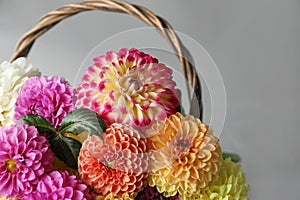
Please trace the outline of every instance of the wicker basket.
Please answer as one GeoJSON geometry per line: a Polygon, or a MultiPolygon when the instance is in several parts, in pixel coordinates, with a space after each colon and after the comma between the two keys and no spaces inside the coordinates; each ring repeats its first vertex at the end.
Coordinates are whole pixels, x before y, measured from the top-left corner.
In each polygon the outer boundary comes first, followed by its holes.
{"type": "MultiPolygon", "coordinates": [[[[186,83],[189,101],[190,101],[190,110],[189,114],[200,119],[195,119],[199,125],[199,132],[205,137],[207,136],[206,140],[214,144],[204,145],[202,146],[209,148],[204,151],[208,151],[212,149],[217,156],[210,154],[210,157],[215,157],[220,165],[221,159],[221,150],[218,142],[218,138],[214,137],[209,130],[208,126],[201,124],[202,116],[203,112],[202,105],[200,80],[193,62],[191,54],[183,44],[170,24],[164,19],[156,15],[146,8],[126,2],[118,0],[96,0],[92,1],[88,1],[84,1],[76,4],[68,4],[61,7],[44,15],[33,28],[24,35],[22,37],[17,45],[15,52],[11,60],[11,62],[20,57],[27,57],[34,42],[41,36],[58,23],[63,20],[84,11],[92,11],[97,10],[130,14],[141,20],[152,27],[154,27],[168,42],[174,51],[181,64],[186,83]],[[200,128],[200,124],[203,129],[200,128]],[[216,144],[217,147],[213,146],[216,144]]],[[[196,147],[201,146],[199,140],[196,147]]],[[[211,182],[215,180],[208,176],[211,182]]],[[[58,159],[54,162],[60,162],[58,159]]],[[[215,169],[217,167],[211,167],[215,169]]],[[[241,173],[238,175],[242,176],[241,173]]],[[[76,174],[76,169],[74,173],[76,174]]]]}
{"type": "Polygon", "coordinates": [[[24,34],[17,45],[15,52],[11,60],[12,61],[20,57],[27,57],[34,42],[37,39],[62,20],[85,11],[91,11],[98,10],[112,12],[126,13],[134,16],[152,27],[156,28],[159,33],[166,39],[173,49],[177,56],[181,64],[184,76],[187,84],[187,88],[190,102],[191,102],[190,114],[200,118],[202,120],[203,111],[202,107],[201,90],[200,81],[190,53],[181,41],[170,24],[164,19],[156,15],[146,8],[138,5],[134,5],[124,1],[112,0],[98,0],[96,1],[83,1],[82,3],[72,4],[68,4],[61,7],[44,15],[33,28],[24,34]]]}

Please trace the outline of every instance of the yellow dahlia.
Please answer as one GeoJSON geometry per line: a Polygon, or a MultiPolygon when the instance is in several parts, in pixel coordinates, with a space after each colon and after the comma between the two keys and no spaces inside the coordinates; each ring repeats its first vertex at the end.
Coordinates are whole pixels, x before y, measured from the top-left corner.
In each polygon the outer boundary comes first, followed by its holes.
{"type": "Polygon", "coordinates": [[[193,199],[198,200],[217,200],[221,199],[232,200],[248,200],[248,198],[247,194],[249,190],[249,186],[246,182],[245,175],[242,170],[241,165],[240,163],[236,163],[232,162],[230,158],[226,158],[228,159],[223,160],[222,165],[220,169],[220,174],[218,179],[212,184],[208,187],[202,190],[201,191],[198,195],[195,195],[193,199]]]}
{"type": "Polygon", "coordinates": [[[106,197],[108,195],[113,194],[114,198],[120,198],[125,194],[137,193],[147,184],[149,168],[148,165],[148,156],[146,153],[146,139],[141,138],[139,132],[128,125],[113,124],[106,129],[106,131],[102,134],[103,138],[96,136],[92,136],[86,139],[83,144],[78,159],[78,168],[80,177],[84,182],[92,187],[97,195],[106,197]]]}
{"type": "Polygon", "coordinates": [[[157,62],[158,60],[136,49],[129,50],[124,48],[117,53],[111,51],[107,52],[105,56],[99,56],[94,59],[94,66],[89,67],[76,91],[76,108],[86,107],[96,112],[105,120],[107,124],[117,123],[122,124],[130,124],[135,127],[141,127],[146,126],[157,120],[161,120],[172,114],[176,113],[176,108],[180,105],[175,88],[176,84],[172,79],[172,70],[163,64],[157,62]]]}
{"type": "Polygon", "coordinates": [[[178,113],[171,116],[163,121],[157,122],[151,126],[152,127],[145,132],[151,138],[148,138],[148,146],[151,156],[150,162],[151,164],[151,170],[149,184],[151,187],[156,186],[157,190],[162,193],[167,197],[173,196],[178,192],[181,200],[183,198],[187,199],[193,195],[199,194],[201,190],[209,185],[212,181],[218,177],[220,167],[222,160],[221,149],[217,138],[213,136],[211,129],[192,116],[183,117],[180,113],[178,113]]]}

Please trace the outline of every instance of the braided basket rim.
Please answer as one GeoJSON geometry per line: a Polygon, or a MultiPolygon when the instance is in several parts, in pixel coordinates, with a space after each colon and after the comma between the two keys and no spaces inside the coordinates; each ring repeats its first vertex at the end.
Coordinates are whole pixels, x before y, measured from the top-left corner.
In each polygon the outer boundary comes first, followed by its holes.
{"type": "Polygon", "coordinates": [[[125,13],[134,16],[157,30],[167,41],[174,51],[179,60],[180,61],[185,79],[189,97],[190,104],[199,107],[196,110],[192,105],[190,109],[190,114],[200,118],[202,121],[203,114],[202,99],[202,95],[200,79],[195,68],[193,59],[189,51],[184,45],[168,21],[142,6],[119,0],[84,0],[83,2],[77,3],[66,4],[55,10],[49,12],[42,16],[35,26],[22,36],[17,44],[13,55],[11,59],[11,62],[20,57],[27,57],[35,41],[54,26],[65,19],[85,11],[92,11],[99,10],[109,12],[125,13]],[[191,90],[189,86],[192,86],[191,90]]]}

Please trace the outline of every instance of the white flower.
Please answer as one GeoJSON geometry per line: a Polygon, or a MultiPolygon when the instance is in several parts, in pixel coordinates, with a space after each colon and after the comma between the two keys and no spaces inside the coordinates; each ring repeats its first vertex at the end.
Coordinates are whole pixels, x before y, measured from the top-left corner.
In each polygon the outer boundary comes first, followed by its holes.
{"type": "Polygon", "coordinates": [[[40,72],[32,66],[32,64],[27,63],[26,58],[19,58],[12,63],[5,61],[0,64],[0,127],[9,125],[13,124],[14,113],[15,105],[18,95],[22,87],[25,82],[29,78],[33,76],[40,76],[40,72]]]}

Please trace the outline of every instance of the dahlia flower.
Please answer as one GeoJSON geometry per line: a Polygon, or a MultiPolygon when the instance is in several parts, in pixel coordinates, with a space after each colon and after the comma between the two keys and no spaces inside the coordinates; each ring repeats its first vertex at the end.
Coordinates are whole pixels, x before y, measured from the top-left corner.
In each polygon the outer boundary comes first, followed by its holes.
{"type": "Polygon", "coordinates": [[[51,200],[58,199],[81,200],[88,200],[92,199],[92,195],[90,193],[88,186],[81,182],[83,181],[77,179],[75,175],[71,175],[66,171],[61,172],[59,171],[53,171],[48,175],[43,176],[40,181],[39,181],[35,190],[28,194],[23,197],[22,200],[51,200]]]}
{"type": "Polygon", "coordinates": [[[108,194],[110,195],[104,196],[96,196],[96,200],[133,200],[135,199],[135,195],[134,193],[128,194],[126,193],[124,194],[120,197],[114,197],[113,193],[108,194]]]}
{"type": "Polygon", "coordinates": [[[19,58],[11,63],[6,61],[0,64],[0,126],[8,126],[13,124],[15,105],[18,95],[25,81],[30,77],[35,76],[39,76],[40,74],[37,69],[33,68],[32,64],[28,64],[25,58],[19,58]]]}
{"type": "Polygon", "coordinates": [[[145,186],[148,176],[148,156],[146,153],[146,139],[141,138],[139,132],[128,125],[114,124],[113,124],[106,129],[106,130],[103,134],[103,139],[96,136],[92,136],[85,140],[80,151],[78,159],[78,169],[80,177],[85,183],[91,186],[98,195],[105,197],[112,193],[113,197],[117,199],[122,197],[125,194],[137,193],[145,186]]]}
{"type": "Polygon", "coordinates": [[[151,126],[152,127],[145,132],[151,138],[148,138],[148,145],[151,155],[151,169],[149,185],[153,187],[156,186],[157,190],[162,193],[167,197],[173,196],[178,192],[180,199],[183,199],[199,193],[202,189],[208,186],[218,175],[222,159],[221,150],[217,138],[213,136],[212,132],[209,127],[201,123],[200,120],[190,116],[183,117],[179,112],[163,121],[157,122],[151,126]]]}
{"type": "Polygon", "coordinates": [[[155,187],[149,187],[149,186],[143,189],[143,190],[139,192],[136,198],[138,200],[143,200],[147,199],[156,200],[161,200],[162,198],[162,194],[161,194],[157,191],[155,187]]]}
{"type": "Polygon", "coordinates": [[[165,197],[160,193],[159,193],[155,187],[151,187],[147,186],[147,187],[143,189],[143,190],[139,192],[136,198],[136,200],[145,200],[149,199],[154,200],[179,200],[179,196],[177,195],[170,197],[165,197]]]}
{"type": "Polygon", "coordinates": [[[9,127],[4,127],[0,128],[0,196],[11,198],[21,198],[23,193],[30,193],[42,175],[49,172],[52,168],[52,164],[54,157],[54,155],[50,149],[50,145],[45,137],[40,135],[35,127],[22,124],[20,125],[13,125],[9,127]]]}
{"type": "Polygon", "coordinates": [[[107,52],[105,56],[99,56],[94,59],[94,66],[89,67],[87,71],[82,78],[82,82],[77,89],[77,100],[75,104],[77,108],[86,107],[96,112],[105,120],[107,124],[118,123],[123,124],[127,123],[137,127],[146,126],[155,120],[161,120],[176,112],[176,108],[180,105],[175,88],[176,83],[172,79],[172,70],[164,65],[158,62],[158,60],[136,49],[121,49],[119,53],[111,52],[107,52]]]}
{"type": "Polygon", "coordinates": [[[9,198],[1,197],[0,195],[0,200],[17,200],[14,198],[9,198]]]}
{"type": "Polygon", "coordinates": [[[42,77],[34,77],[29,79],[24,85],[19,95],[16,103],[15,116],[16,121],[26,114],[38,114],[46,119],[56,128],[60,125],[63,118],[72,110],[73,106],[73,91],[69,84],[65,80],[65,79],[60,77],[54,76],[48,77],[44,76],[42,77]]]}
{"type": "Polygon", "coordinates": [[[169,197],[169,200],[180,200],[179,195],[177,195],[175,196],[169,197]]]}
{"type": "Polygon", "coordinates": [[[248,200],[248,198],[247,194],[249,189],[249,185],[246,183],[245,176],[241,168],[241,164],[232,162],[230,158],[226,158],[228,159],[223,160],[222,165],[220,169],[220,173],[219,177],[214,183],[210,185],[206,188],[202,190],[199,194],[195,195],[193,199],[198,200],[212,200],[216,199],[239,200],[248,200]]]}

